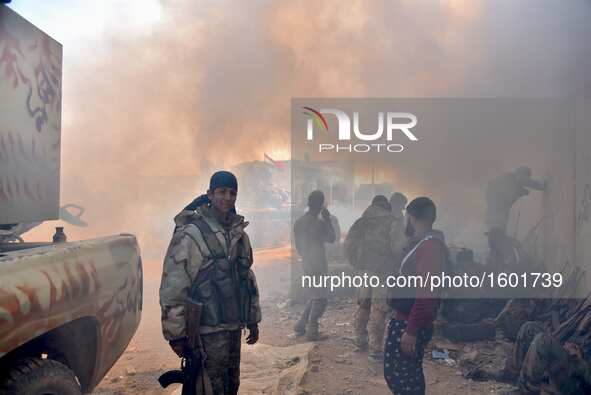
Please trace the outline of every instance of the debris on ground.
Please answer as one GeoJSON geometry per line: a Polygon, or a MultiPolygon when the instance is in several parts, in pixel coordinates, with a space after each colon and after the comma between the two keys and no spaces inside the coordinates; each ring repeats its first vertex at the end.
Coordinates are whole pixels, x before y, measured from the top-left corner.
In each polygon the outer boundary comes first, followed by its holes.
{"type": "Polygon", "coordinates": [[[445,351],[441,351],[434,349],[432,352],[432,358],[435,360],[444,360],[449,358],[449,354],[445,351]]]}

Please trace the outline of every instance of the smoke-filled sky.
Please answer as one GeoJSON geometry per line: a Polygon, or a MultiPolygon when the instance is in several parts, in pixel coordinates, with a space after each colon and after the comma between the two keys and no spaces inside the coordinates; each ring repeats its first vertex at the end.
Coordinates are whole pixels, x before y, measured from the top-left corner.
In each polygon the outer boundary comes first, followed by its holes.
{"type": "MultiPolygon", "coordinates": [[[[549,97],[589,93],[591,84],[591,22],[591,2],[584,0],[474,0],[424,1],[409,0],[351,1],[240,1],[154,0],[52,1],[14,0],[11,7],[63,44],[62,203],[84,204],[91,227],[82,231],[66,226],[74,239],[125,231],[139,234],[143,250],[160,257],[170,235],[173,214],[205,187],[198,177],[211,171],[243,161],[263,158],[263,152],[281,160],[289,157],[290,98],[295,97],[435,97],[464,96],[487,97],[549,97]]],[[[31,233],[36,238],[49,238],[51,224],[31,233]]],[[[515,164],[499,165],[499,171],[509,170],[515,164]]],[[[478,149],[477,134],[473,145],[478,149]]]]}

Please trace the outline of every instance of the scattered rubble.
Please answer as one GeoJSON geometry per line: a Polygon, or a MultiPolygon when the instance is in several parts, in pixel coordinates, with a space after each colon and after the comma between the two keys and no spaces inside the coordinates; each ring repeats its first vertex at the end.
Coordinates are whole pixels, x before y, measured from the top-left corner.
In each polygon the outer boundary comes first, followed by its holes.
{"type": "Polygon", "coordinates": [[[460,366],[464,368],[474,366],[474,365],[477,361],[479,354],[477,350],[473,350],[462,354],[459,360],[460,366]]]}
{"type": "MultiPolygon", "coordinates": [[[[355,298],[345,297],[331,300],[321,323],[321,332],[332,333],[326,341],[318,342],[308,357],[307,370],[303,376],[299,394],[332,395],[342,393],[361,395],[392,395],[386,386],[380,366],[369,366],[367,354],[355,352],[353,319],[356,303],[355,298]]],[[[141,325],[129,351],[119,360],[110,373],[113,378],[102,381],[95,394],[118,394],[135,395],[148,394],[171,394],[159,388],[156,379],[163,370],[178,369],[178,360],[161,336],[159,304],[157,300],[158,278],[152,280],[148,277],[145,282],[146,296],[144,316],[141,325]],[[133,367],[137,373],[133,376],[125,374],[128,367],[133,367]],[[133,360],[127,360],[126,356],[133,356],[133,360]],[[135,352],[134,346],[142,352],[135,352]]],[[[459,364],[463,354],[479,350],[473,366],[502,367],[505,359],[504,348],[506,343],[498,340],[467,343],[451,341],[442,337],[437,332],[426,352],[424,367],[428,387],[427,394],[458,393],[465,395],[493,394],[509,386],[501,383],[491,382],[476,382],[465,379],[462,375],[466,369],[459,364]],[[433,348],[446,351],[455,364],[451,367],[445,362],[437,362],[431,359],[433,348]]],[[[273,297],[265,297],[262,304],[264,320],[261,325],[261,344],[282,347],[307,344],[303,337],[291,337],[293,325],[303,310],[303,305],[293,304],[287,296],[273,293],[273,297]],[[288,305],[279,307],[283,302],[288,305]]],[[[292,353],[274,362],[274,369],[285,368],[299,372],[299,367],[303,365],[302,355],[292,353]]],[[[241,368],[250,380],[267,379],[259,372],[249,370],[249,364],[245,358],[241,368]]],[[[259,287],[270,290],[272,285],[260,282],[259,287]]],[[[268,275],[268,282],[277,280],[275,276],[268,275]]],[[[277,271],[272,265],[268,270],[277,271]]]]}

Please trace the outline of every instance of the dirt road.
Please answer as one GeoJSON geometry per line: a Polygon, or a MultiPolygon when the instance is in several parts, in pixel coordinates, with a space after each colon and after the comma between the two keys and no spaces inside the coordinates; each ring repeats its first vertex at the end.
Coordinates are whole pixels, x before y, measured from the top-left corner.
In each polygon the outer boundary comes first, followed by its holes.
{"type": "MultiPolygon", "coordinates": [[[[390,395],[379,368],[368,365],[367,355],[354,352],[352,317],[355,304],[349,299],[340,299],[331,302],[322,321],[322,330],[328,337],[326,341],[317,342],[310,357],[310,362],[299,391],[302,394],[339,394],[390,395]]],[[[158,294],[161,267],[160,263],[149,263],[145,265],[144,306],[142,322],[138,331],[124,354],[95,391],[93,395],[146,394],[172,394],[159,388],[156,379],[163,371],[178,368],[178,360],[170,350],[161,333],[158,294]]],[[[293,324],[303,306],[289,306],[287,296],[289,288],[289,248],[256,251],[255,268],[262,296],[263,318],[260,343],[278,346],[290,346],[304,341],[291,336],[293,324]]],[[[429,394],[453,393],[470,395],[495,393],[507,386],[496,383],[477,383],[464,379],[459,368],[436,362],[426,355],[425,362],[425,374],[429,394]]]]}

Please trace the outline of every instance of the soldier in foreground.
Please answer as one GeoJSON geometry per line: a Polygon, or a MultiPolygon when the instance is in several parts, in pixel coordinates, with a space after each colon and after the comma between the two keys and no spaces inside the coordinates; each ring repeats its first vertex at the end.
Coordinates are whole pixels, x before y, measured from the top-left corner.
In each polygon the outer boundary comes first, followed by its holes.
{"type": "MultiPolygon", "coordinates": [[[[345,243],[345,253],[351,265],[355,268],[359,275],[379,276],[384,284],[386,276],[392,274],[398,267],[401,252],[405,242],[403,218],[392,214],[390,210],[390,204],[385,196],[379,195],[374,197],[372,203],[352,226],[349,231],[345,243]]],[[[386,300],[387,296],[387,288],[368,288],[358,288],[357,299],[358,306],[355,315],[356,346],[359,351],[369,350],[368,358],[371,362],[378,363],[382,361],[383,355],[383,338],[386,322],[386,318],[389,308],[386,300]]]]}
{"type": "Polygon", "coordinates": [[[163,335],[179,358],[189,353],[186,314],[189,297],[203,305],[202,319],[198,323],[203,351],[204,367],[215,395],[237,394],[239,385],[241,334],[243,327],[248,328],[247,344],[255,344],[259,337],[258,324],[261,320],[258,291],[254,274],[252,270],[253,256],[249,239],[244,230],[247,224],[242,216],[236,214],[235,205],[238,187],[236,177],[230,172],[222,171],[214,173],[211,178],[207,196],[175,217],[176,228],[166,254],[160,289],[160,303],[162,311],[163,335]]]}
{"type": "MultiPolygon", "coordinates": [[[[322,191],[318,190],[311,192],[308,198],[308,211],[294,223],[294,238],[297,252],[303,259],[303,274],[311,276],[324,276],[328,274],[328,266],[325,248],[325,243],[334,243],[336,239],[335,232],[332,225],[329,211],[324,206],[324,195],[322,191]]],[[[323,288],[313,288],[305,290],[309,298],[306,307],[301,317],[294,327],[295,334],[301,336],[305,334],[308,340],[317,340],[319,336],[319,320],[324,313],[327,303],[327,290],[323,288]]]]}

